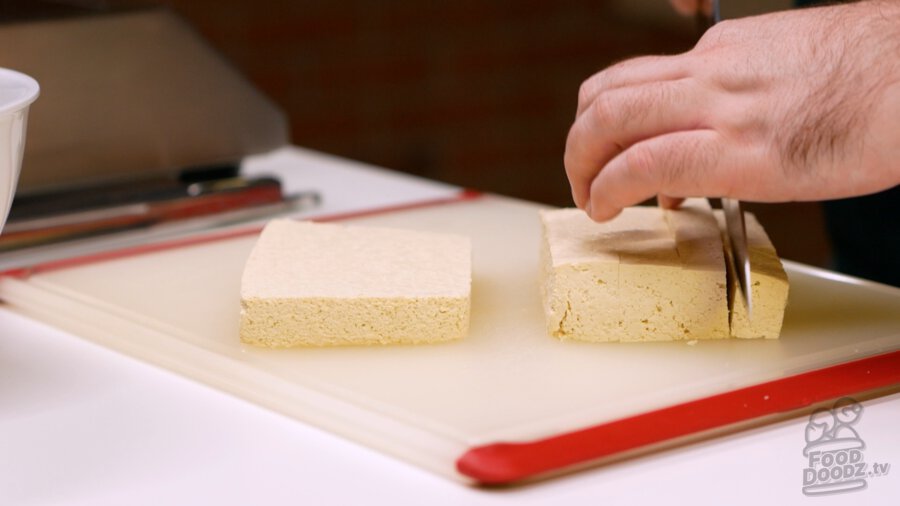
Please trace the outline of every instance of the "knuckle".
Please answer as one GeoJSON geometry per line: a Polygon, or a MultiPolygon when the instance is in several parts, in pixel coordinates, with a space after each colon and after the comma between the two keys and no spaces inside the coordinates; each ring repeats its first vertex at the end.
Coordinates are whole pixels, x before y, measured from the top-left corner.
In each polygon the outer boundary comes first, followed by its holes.
{"type": "Polygon", "coordinates": [[[579,110],[583,108],[590,103],[593,94],[594,86],[592,82],[595,78],[592,78],[585,81],[580,85],[578,93],[578,104],[579,110]]]}
{"type": "Polygon", "coordinates": [[[614,124],[617,111],[618,111],[619,107],[611,97],[609,93],[600,93],[594,100],[592,106],[592,113],[596,124],[603,127],[607,127],[614,124]]]}
{"type": "Polygon", "coordinates": [[[567,150],[575,147],[579,142],[582,136],[582,131],[584,127],[584,122],[583,118],[576,118],[572,123],[568,131],[566,138],[566,148],[567,150]]]}
{"type": "Polygon", "coordinates": [[[607,68],[604,72],[610,75],[620,75],[624,72],[637,61],[643,57],[638,57],[636,58],[629,58],[618,61],[613,64],[607,68]]]}
{"type": "Polygon", "coordinates": [[[568,179],[572,181],[576,180],[578,175],[578,171],[576,170],[577,164],[572,153],[570,149],[566,149],[563,156],[563,162],[566,174],[568,179]]]}
{"type": "Polygon", "coordinates": [[[658,154],[645,144],[638,144],[633,146],[625,152],[625,166],[627,171],[631,177],[645,183],[656,182],[659,177],[659,171],[658,154]]]}
{"type": "Polygon", "coordinates": [[[606,69],[594,74],[584,81],[582,83],[579,88],[578,95],[579,105],[581,110],[591,104],[598,93],[601,93],[604,89],[610,69],[606,69]]]}
{"type": "Polygon", "coordinates": [[[697,44],[696,47],[700,49],[712,49],[721,47],[735,42],[739,39],[738,34],[741,33],[739,27],[734,26],[736,21],[727,19],[717,23],[704,32],[697,44]]]}
{"type": "Polygon", "coordinates": [[[585,163],[583,153],[579,147],[571,141],[574,135],[570,134],[566,149],[563,154],[563,163],[566,175],[576,203],[580,205],[583,195],[588,192],[588,187],[590,175],[589,164],[585,163]]]}
{"type": "Polygon", "coordinates": [[[567,173],[571,174],[575,172],[576,167],[579,166],[577,162],[578,158],[577,154],[579,150],[578,146],[579,140],[579,135],[577,132],[577,125],[573,125],[568,134],[565,147],[563,158],[564,165],[567,173]]]}

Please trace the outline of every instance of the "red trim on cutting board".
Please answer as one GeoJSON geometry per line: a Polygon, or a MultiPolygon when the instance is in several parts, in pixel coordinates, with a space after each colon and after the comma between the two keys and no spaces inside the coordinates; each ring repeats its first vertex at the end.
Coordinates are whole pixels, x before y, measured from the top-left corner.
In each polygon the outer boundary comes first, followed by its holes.
{"type": "MultiPolygon", "coordinates": [[[[36,274],[138,255],[220,241],[261,233],[262,225],[238,229],[197,235],[176,239],[145,244],[46,262],[0,272],[0,276],[7,276],[23,278],[36,274]]],[[[415,209],[478,199],[484,194],[476,190],[464,189],[452,196],[350,212],[305,217],[302,219],[318,222],[329,222],[415,209]]]]}
{"type": "Polygon", "coordinates": [[[653,445],[773,414],[790,412],[813,404],[867,391],[900,384],[900,350],[788,377],[680,404],[532,442],[520,443],[494,443],[471,448],[455,462],[458,472],[483,484],[506,484],[589,463],[653,445]]]}

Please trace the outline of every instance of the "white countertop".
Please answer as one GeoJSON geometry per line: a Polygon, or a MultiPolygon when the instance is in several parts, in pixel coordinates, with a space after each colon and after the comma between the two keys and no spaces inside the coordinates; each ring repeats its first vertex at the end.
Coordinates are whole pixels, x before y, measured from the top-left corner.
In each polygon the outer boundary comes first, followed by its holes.
{"type": "MultiPolygon", "coordinates": [[[[865,462],[893,465],[886,476],[871,477],[865,490],[820,497],[802,495],[806,419],[796,419],[527,486],[495,490],[466,487],[328,433],[93,344],[0,307],[0,505],[287,504],[543,504],[590,505],[658,503],[739,504],[896,504],[900,493],[900,393],[864,402],[864,413],[854,427],[865,444],[865,462]]],[[[249,162],[246,173],[278,172],[289,191],[316,188],[323,192],[325,210],[335,212],[443,196],[452,188],[298,149],[286,149],[249,162]]]]}

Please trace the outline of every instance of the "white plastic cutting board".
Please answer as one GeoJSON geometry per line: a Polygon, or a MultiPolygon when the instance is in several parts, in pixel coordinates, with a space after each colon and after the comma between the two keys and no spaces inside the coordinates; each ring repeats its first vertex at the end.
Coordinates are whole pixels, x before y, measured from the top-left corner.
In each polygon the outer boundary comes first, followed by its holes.
{"type": "Polygon", "coordinates": [[[0,277],[0,298],[20,310],[101,343],[402,458],[451,478],[461,478],[453,464],[470,447],[498,441],[529,441],[698,398],[900,348],[900,290],[787,263],[792,291],[780,341],[740,340],[665,343],[585,344],[559,341],[546,335],[537,284],[539,233],[537,205],[487,195],[479,199],[357,218],[352,223],[460,233],[473,239],[473,303],[469,338],[457,343],[411,347],[397,347],[267,350],[242,345],[238,339],[239,284],[243,264],[254,242],[253,235],[41,273],[27,278],[0,277]]]}

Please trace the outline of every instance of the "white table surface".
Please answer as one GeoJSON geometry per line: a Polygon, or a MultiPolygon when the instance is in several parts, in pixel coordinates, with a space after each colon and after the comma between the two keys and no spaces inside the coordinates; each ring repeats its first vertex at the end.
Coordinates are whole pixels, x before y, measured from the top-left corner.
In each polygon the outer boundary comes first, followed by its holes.
{"type": "MultiPolygon", "coordinates": [[[[527,486],[494,490],[479,489],[452,482],[319,429],[279,415],[164,370],[103,348],[0,306],[0,505],[323,504],[601,505],[657,503],[730,504],[900,504],[900,393],[864,402],[864,414],[854,427],[865,442],[865,462],[892,464],[888,475],[869,479],[865,490],[828,496],[806,497],[801,493],[803,470],[808,464],[803,454],[805,419],[796,419],[527,486]]],[[[446,195],[451,188],[292,147],[252,160],[244,167],[247,173],[276,172],[290,191],[317,187],[325,197],[324,211],[338,211],[446,195]]]]}

